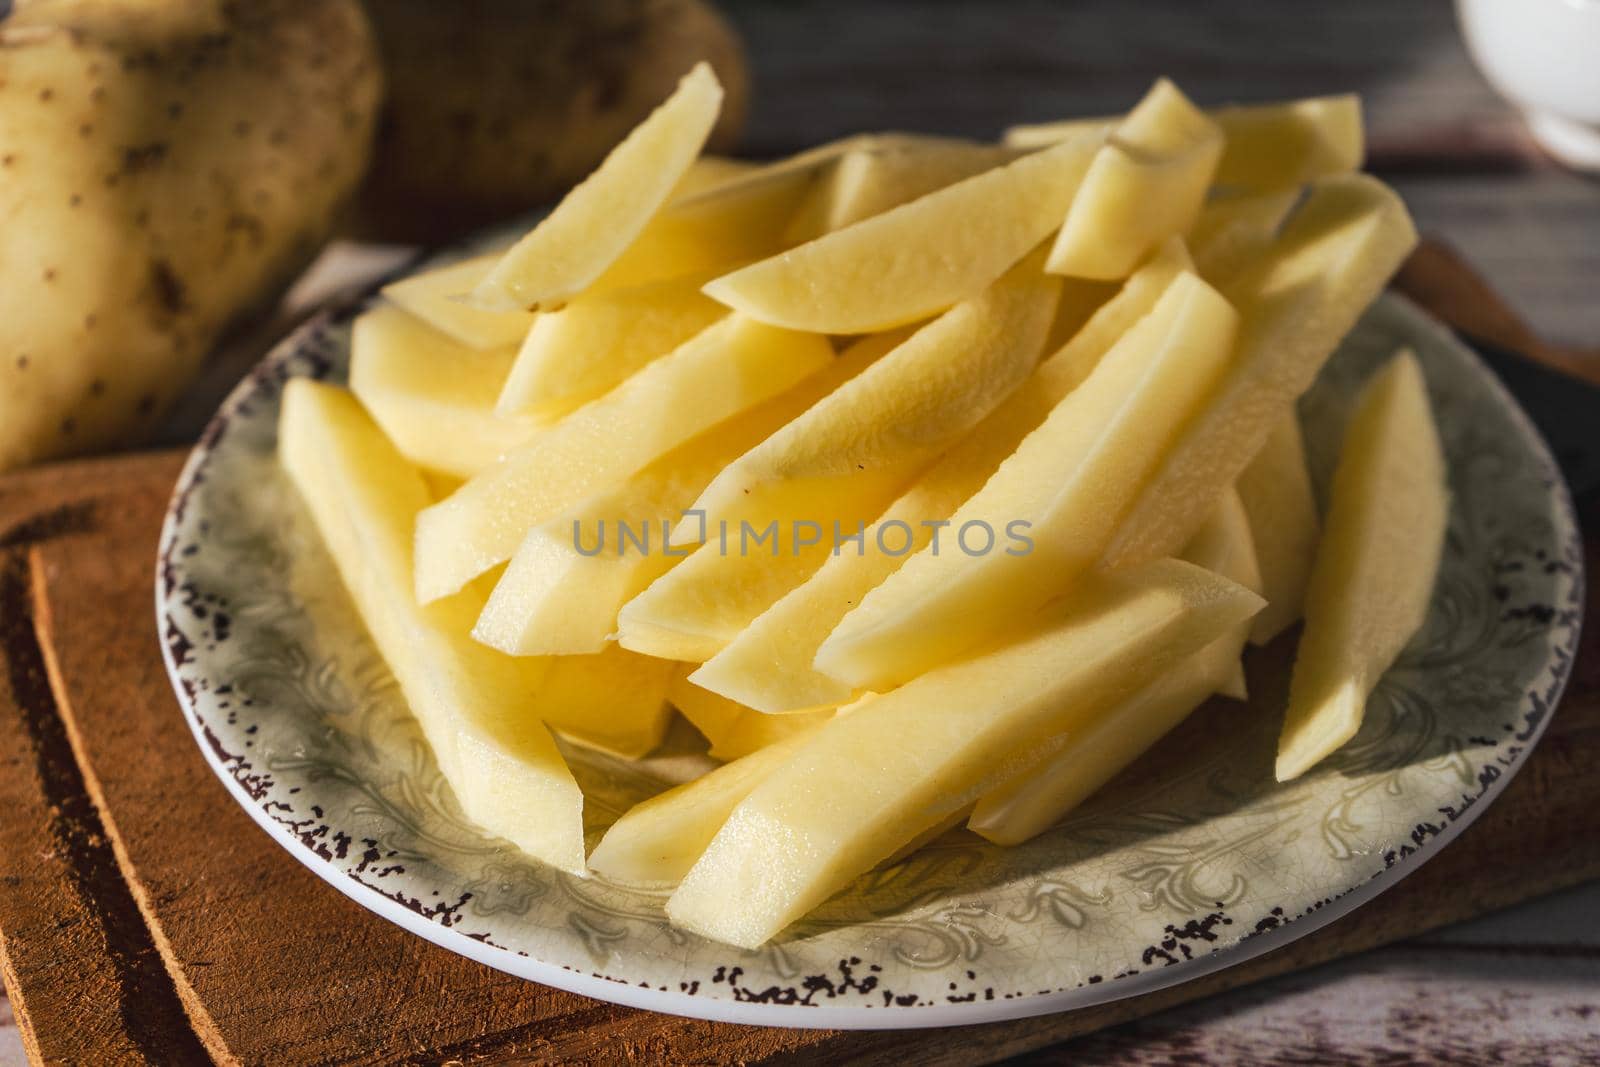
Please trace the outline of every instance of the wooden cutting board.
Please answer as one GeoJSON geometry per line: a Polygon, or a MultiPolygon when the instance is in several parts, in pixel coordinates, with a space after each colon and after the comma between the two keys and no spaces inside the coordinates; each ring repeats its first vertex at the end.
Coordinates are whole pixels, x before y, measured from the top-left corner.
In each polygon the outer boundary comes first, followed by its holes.
{"type": "MultiPolygon", "coordinates": [[[[559,1062],[737,1062],[980,1063],[1042,1047],[1204,995],[1360,951],[1600,875],[1600,641],[1591,627],[1566,699],[1526,767],[1481,818],[1428,865],[1361,911],[1264,957],[1172,989],[1072,1013],[950,1031],[853,1033],[770,1029],[709,1023],[617,1007],[505,976],[441,950],[369,914],[306,871],[256,827],[206,768],[173,698],[159,655],[150,588],[158,527],[181,457],[158,454],[83,462],[28,472],[0,481],[0,928],[0,965],[29,1049],[37,1060],[84,1063],[479,1062],[535,1059],[559,1062]]],[[[1429,246],[1409,266],[1400,284],[1444,317],[1506,347],[1557,362],[1447,251],[1429,246]]],[[[1584,514],[1592,562],[1600,563],[1600,505],[1584,514]]],[[[1589,605],[1596,606],[1600,582],[1591,566],[1589,605]]]]}

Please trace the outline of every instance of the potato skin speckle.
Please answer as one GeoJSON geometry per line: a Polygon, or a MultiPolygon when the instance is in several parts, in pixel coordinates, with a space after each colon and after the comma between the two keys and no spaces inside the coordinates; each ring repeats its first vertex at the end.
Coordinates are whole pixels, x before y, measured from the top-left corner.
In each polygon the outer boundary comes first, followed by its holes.
{"type": "Polygon", "coordinates": [[[727,151],[742,126],[749,82],[739,37],[705,0],[373,0],[369,5],[389,82],[372,170],[359,202],[358,233],[398,240],[442,240],[548,202],[587,175],[624,136],[674,89],[679,78],[701,59],[711,62],[726,92],[721,116],[708,144],[709,151],[727,151]]]}
{"type": "Polygon", "coordinates": [[[376,47],[359,0],[55,0],[10,11],[0,24],[0,344],[0,469],[130,442],[151,427],[231,320],[271,298],[323,244],[366,167],[382,87],[376,47]]]}

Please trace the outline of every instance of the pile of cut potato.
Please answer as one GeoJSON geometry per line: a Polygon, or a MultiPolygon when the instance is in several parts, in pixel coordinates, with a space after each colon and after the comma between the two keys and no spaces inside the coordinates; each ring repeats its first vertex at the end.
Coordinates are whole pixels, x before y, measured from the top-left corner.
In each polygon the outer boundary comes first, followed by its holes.
{"type": "Polygon", "coordinates": [[[280,454],[468,817],[549,865],[625,883],[675,886],[666,911],[676,925],[733,945],[758,947],[863,873],[960,823],[1001,845],[1042,833],[1211,696],[1244,697],[1241,653],[1304,620],[1276,775],[1298,777],[1356,733],[1370,691],[1424,619],[1447,517],[1446,471],[1419,364],[1401,352],[1372,378],[1352,417],[1324,517],[1309,483],[1295,402],[1416,242],[1412,222],[1393,191],[1363,175],[1359,103],[1343,97],[1203,111],[1162,80],[1125,116],[1012,129],[1000,145],[900,134],[857,136],[761,166],[701,156],[722,92],[703,64],[533,230],[506,250],[399,281],[354,326],[349,389],[295,379],[283,398],[280,454]],[[628,811],[586,855],[581,794],[550,731],[631,759],[659,745],[676,709],[706,736],[719,767],[628,811]]]}

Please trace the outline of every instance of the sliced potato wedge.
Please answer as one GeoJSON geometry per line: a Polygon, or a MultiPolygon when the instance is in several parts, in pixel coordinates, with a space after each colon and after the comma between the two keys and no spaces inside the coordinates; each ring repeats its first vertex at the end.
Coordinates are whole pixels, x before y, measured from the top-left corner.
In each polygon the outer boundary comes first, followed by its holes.
{"type": "Polygon", "coordinates": [[[719,760],[734,760],[803,731],[832,717],[837,709],[823,708],[794,715],[768,715],[706,690],[688,679],[689,668],[681,666],[668,690],[668,699],[710,743],[709,755],[719,760]]]}
{"type": "Polygon", "coordinates": [[[558,311],[539,315],[526,336],[497,399],[496,413],[503,417],[530,415],[549,420],[565,414],[610,390],[648,363],[669,352],[725,315],[727,310],[699,292],[699,278],[651,283],[637,288],[583,294],[558,311]]]}
{"type": "MultiPolygon", "coordinates": [[[[1359,170],[1364,154],[1364,135],[1359,97],[1351,94],[1265,104],[1223,106],[1206,111],[1222,130],[1226,143],[1213,180],[1222,185],[1247,190],[1287,189],[1319,177],[1359,170]]],[[[1022,148],[1040,148],[1083,133],[1103,130],[1118,120],[1114,118],[1091,118],[1010,128],[1003,137],[1006,144],[1022,148]]]]}
{"type": "Polygon", "coordinates": [[[471,305],[463,299],[485,278],[504,253],[496,252],[473,257],[458,263],[409,276],[388,285],[381,291],[389,300],[460,343],[477,349],[496,349],[520,343],[532,325],[534,315],[526,310],[492,311],[471,305]]]}
{"type": "MultiPolygon", "coordinates": [[[[691,676],[697,684],[768,713],[784,713],[844,703],[857,688],[819,671],[812,665],[820,646],[842,619],[913,553],[923,550],[961,504],[977,491],[1026,435],[1042,423],[1056,404],[1081,382],[1127,329],[1145,315],[1189,263],[1180,241],[1174,241],[1123,285],[1060,350],[1039,365],[1026,382],[928,470],[875,520],[858,546],[846,546],[822,564],[815,574],[764,611],[691,676]]],[[[942,531],[947,551],[953,551],[948,530],[942,531]]]]}
{"type": "Polygon", "coordinates": [[[752,448],[894,347],[903,336],[887,334],[864,338],[796,386],[696,436],[657,459],[616,488],[595,495],[530,531],[503,572],[472,633],[478,640],[514,655],[593,653],[603,649],[616,631],[619,610],[694,549],[670,542],[669,531],[704,488],[730,461],[752,448]]]}
{"type": "Polygon", "coordinates": [[[1110,350],[1079,387],[1070,393],[949,521],[957,551],[920,551],[862,600],[820,647],[815,664],[821,672],[858,687],[882,691],[954,658],[1058,593],[1097,561],[1142,484],[1220,378],[1232,348],[1238,316],[1225,300],[1195,275],[1185,273],[1172,283],[1151,311],[1110,350]]]}
{"type": "Polygon", "coordinates": [[[723,91],[709,64],[701,62],[684,77],[675,92],[620,143],[587,179],[572,190],[536,227],[510,248],[473,290],[473,302],[486,310],[537,310],[557,307],[589,285],[628,249],[692,166],[719,114],[723,91]]]}
{"type": "Polygon", "coordinates": [[[674,671],[672,663],[636,655],[613,645],[591,655],[546,657],[544,671],[532,702],[539,719],[577,742],[629,759],[644,757],[661,744],[671,721],[672,711],[666,697],[674,671]]]}
{"type": "Polygon", "coordinates": [[[735,946],[757,947],[852,880],[1049,750],[1029,742],[1044,740],[1134,692],[1144,677],[1165,671],[1258,608],[1258,596],[1189,564],[1168,561],[1106,583],[1091,582],[1028,622],[1022,633],[992,650],[937,670],[827,722],[737,805],[667,903],[673,924],[735,946]]]}
{"type": "Polygon", "coordinates": [[[602,877],[625,884],[676,885],[697,861],[738,804],[771,773],[785,763],[817,726],[808,724],[807,730],[752,752],[633,807],[608,829],[589,859],[591,868],[602,877]]]}
{"type": "Polygon", "coordinates": [[[493,404],[512,365],[512,349],[478,349],[467,347],[396,306],[381,305],[362,314],[354,323],[351,340],[350,388],[408,460],[430,470],[466,479],[494,465],[500,458],[529,441],[540,429],[531,418],[496,418],[493,404]]]}
{"type": "Polygon", "coordinates": [[[1244,269],[1268,253],[1283,223],[1302,194],[1300,186],[1281,190],[1213,198],[1203,208],[1190,231],[1189,244],[1193,248],[1197,271],[1209,282],[1220,287],[1228,286],[1244,269]]]}
{"type": "Polygon", "coordinates": [[[1238,349],[1219,388],[1145,487],[1108,551],[1104,565],[1112,568],[1152,561],[1176,552],[1193,534],[1225,487],[1234,483],[1326,361],[1417,242],[1415,228],[1398,195],[1374,178],[1352,175],[1319,179],[1264,258],[1223,288],[1244,315],[1238,349]]]}
{"type": "Polygon", "coordinates": [[[1040,273],[1037,252],[981,293],[924,326],[893,351],[717,476],[695,504],[708,524],[750,522],[762,528],[770,521],[810,520],[822,523],[871,515],[901,490],[914,475],[991,411],[1030,374],[1038,360],[1055,305],[1059,282],[1040,273]]]}
{"type": "MultiPolygon", "coordinates": [[[[1079,722],[1077,728],[1059,739],[1057,751],[1039,765],[1000,784],[979,800],[968,823],[970,829],[998,845],[1017,845],[1050,828],[1151,747],[1213,694],[1243,683],[1239,660],[1250,622],[1241,622],[1105,713],[1079,722]]],[[[1230,492],[1185,550],[1184,559],[1253,591],[1259,580],[1247,521],[1237,494],[1230,492]]]]}
{"type": "Polygon", "coordinates": [[[718,653],[778,599],[805,581],[831,555],[830,532],[822,527],[786,531],[775,521],[763,531],[746,526],[729,531],[727,537],[714,537],[624,605],[617,616],[617,643],[640,654],[700,664],[718,653]]]}
{"type": "Polygon", "coordinates": [[[1306,596],[1306,623],[1292,677],[1289,704],[1275,767],[1279,782],[1297,778],[1343,745],[1359,731],[1370,692],[1426,619],[1450,513],[1446,466],[1421,367],[1412,354],[1403,350],[1376,374],[1364,390],[1347,430],[1330,495],[1327,523],[1306,596]]]}
{"type": "Polygon", "coordinates": [[[953,139],[929,138],[920,140],[862,145],[844,154],[834,164],[826,180],[813,186],[788,227],[787,238],[796,245],[844,228],[981,173],[1015,161],[1025,150],[953,139]]]}
{"type": "Polygon", "coordinates": [[[423,604],[450,593],[510,557],[531,528],[591,495],[614,487],[652,460],[725,419],[786,390],[835,358],[826,338],[770,327],[736,314],[719,321],[606,394],[551,425],[493,467],[474,477],[448,498],[422,512],[417,519],[416,594],[423,604]]]}
{"type": "Polygon", "coordinates": [[[1045,268],[1054,273],[1087,279],[1112,280],[1126,277],[1148,253],[1172,237],[1188,232],[1201,208],[1224,144],[1221,130],[1166,79],[1160,79],[1125,119],[1116,125],[1106,143],[1097,152],[1066,215],[1045,268]]]}
{"type": "Polygon", "coordinates": [[[713,298],[752,317],[778,325],[835,334],[865,333],[914,322],[976,297],[1059,226],[1099,144],[1099,138],[1082,137],[965,180],[712,281],[704,289],[713,298]]]}
{"type": "MultiPolygon", "coordinates": [[[[1237,489],[1229,488],[1219,502],[1212,515],[1185,548],[1181,558],[1219,574],[1259,595],[1263,595],[1263,580],[1247,513],[1237,489]]],[[[1216,691],[1222,695],[1240,701],[1248,699],[1247,681],[1240,655],[1251,627],[1247,624],[1241,627],[1231,644],[1235,649],[1231,667],[1216,691]]]]}
{"type": "Polygon", "coordinates": [[[1272,429],[1263,448],[1239,476],[1237,487],[1247,513],[1262,575],[1261,591],[1268,604],[1252,623],[1251,642],[1260,646],[1268,643],[1302,617],[1305,594],[1320,537],[1320,520],[1306,461],[1303,437],[1298,418],[1293,412],[1272,429]]]}
{"type": "Polygon", "coordinates": [[[403,458],[347,391],[296,377],[285,386],[280,426],[280,459],[308,507],[367,628],[392,671],[446,778],[469,818],[538,859],[573,874],[585,873],[581,793],[552,738],[530,707],[544,665],[510,658],[476,644],[466,635],[475,612],[475,589],[422,608],[410,596],[412,521],[431,498],[420,474],[403,458]]]}

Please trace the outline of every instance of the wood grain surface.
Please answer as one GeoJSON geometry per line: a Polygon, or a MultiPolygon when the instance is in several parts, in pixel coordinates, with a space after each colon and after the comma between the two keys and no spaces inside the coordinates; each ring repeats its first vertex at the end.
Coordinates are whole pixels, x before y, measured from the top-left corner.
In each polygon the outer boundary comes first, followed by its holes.
{"type": "MultiPolygon", "coordinates": [[[[175,453],[73,464],[11,478],[0,489],[0,543],[5,545],[6,688],[0,692],[0,735],[33,745],[9,766],[3,800],[35,818],[0,820],[9,857],[52,856],[53,863],[11,862],[3,874],[24,891],[0,893],[0,927],[9,982],[34,1055],[64,1062],[420,1062],[537,1059],[549,1062],[733,1062],[978,1063],[1039,1049],[1230,988],[1338,958],[1600,875],[1600,778],[1589,772],[1600,753],[1600,634],[1590,631],[1571,692],[1527,766],[1483,817],[1437,858],[1368,907],[1275,953],[1173,989],[1069,1014],[951,1031],[860,1033],[763,1029],[700,1022],[616,1007],[511,978],[438,949],[366,912],[310,874],[260,832],[206,768],[175,705],[160,659],[150,603],[151,567],[161,515],[179,462],[175,453]]],[[[1436,248],[1415,260],[1409,285],[1447,316],[1481,310],[1453,256],[1436,248]]],[[[1502,343],[1516,331],[1514,315],[1497,329],[1502,343]]]]}
{"type": "Polygon", "coordinates": [[[54,1063],[201,1062],[204,1058],[116,862],[68,742],[65,724],[55,710],[32,608],[29,551],[40,542],[91,526],[96,520],[89,499],[127,469],[127,461],[88,462],[10,476],[0,491],[0,703],[5,712],[0,740],[0,962],[25,1048],[33,1060],[54,1063]]]}

